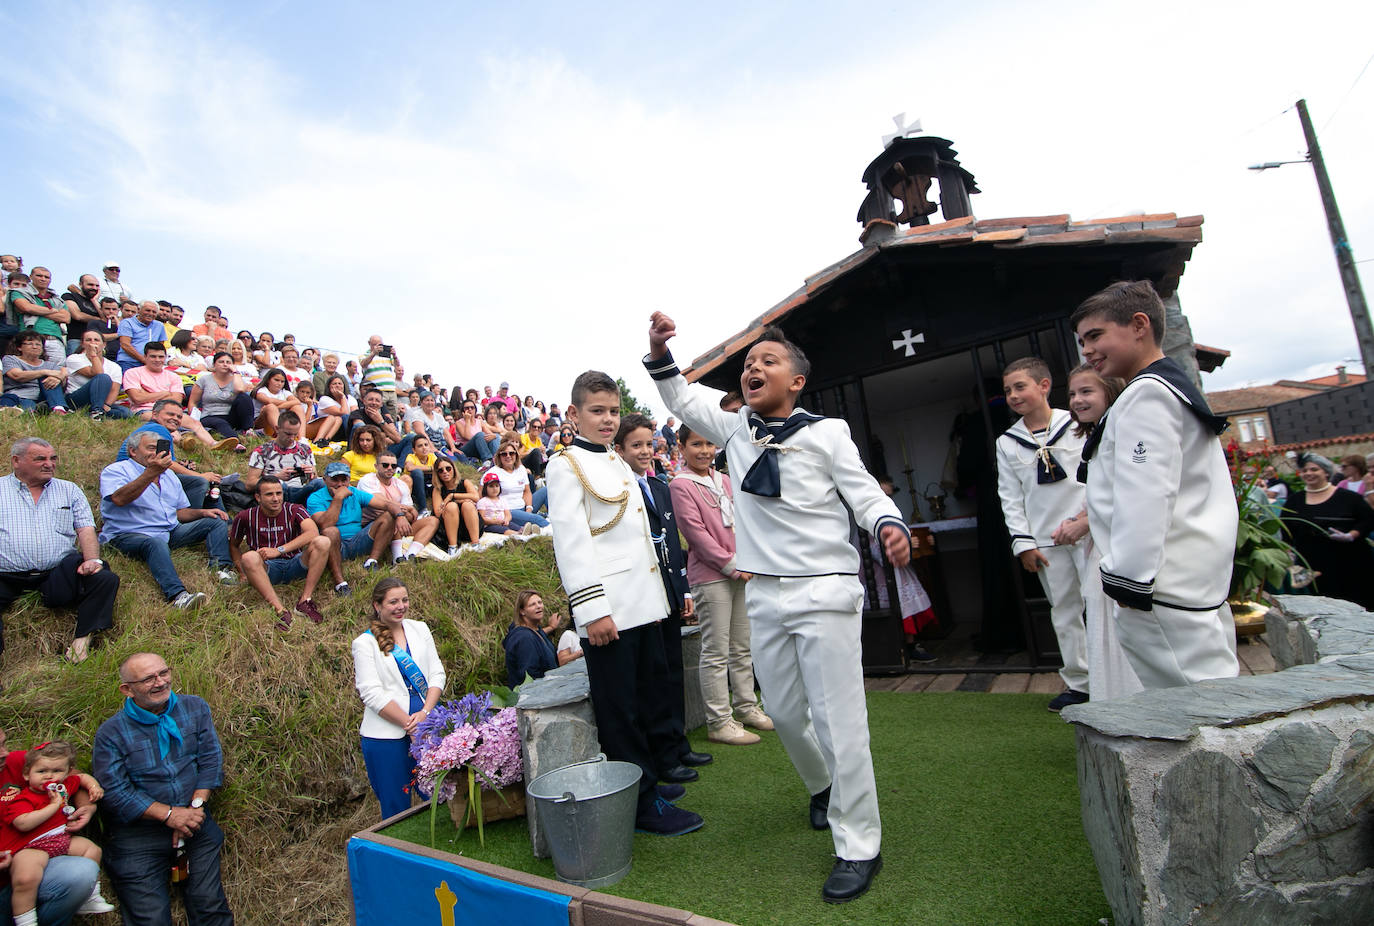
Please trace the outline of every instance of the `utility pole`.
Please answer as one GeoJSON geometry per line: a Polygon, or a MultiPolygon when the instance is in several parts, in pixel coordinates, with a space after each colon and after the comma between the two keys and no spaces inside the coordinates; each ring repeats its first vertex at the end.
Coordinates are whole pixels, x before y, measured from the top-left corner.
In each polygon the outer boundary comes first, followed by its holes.
{"type": "Polygon", "coordinates": [[[1296,105],[1308,149],[1308,158],[1313,167],[1351,317],[1354,325],[1361,359],[1367,376],[1374,377],[1374,332],[1352,251],[1346,234],[1312,123],[1309,116],[1305,99],[1300,99],[1296,105]]]}

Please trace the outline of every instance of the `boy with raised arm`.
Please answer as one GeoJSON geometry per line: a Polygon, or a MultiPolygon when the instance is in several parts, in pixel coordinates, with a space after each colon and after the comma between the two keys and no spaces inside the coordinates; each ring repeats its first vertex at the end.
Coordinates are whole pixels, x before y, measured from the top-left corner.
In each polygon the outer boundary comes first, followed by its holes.
{"type": "Polygon", "coordinates": [[[746,588],[754,665],[770,718],[809,794],[811,826],[831,829],[837,859],[821,893],[826,902],[843,903],[864,894],[881,867],[879,809],[870,752],[860,646],[862,601],[858,552],[850,543],[850,511],[861,529],[879,536],[890,563],[902,566],[910,560],[910,536],[898,510],[866,470],[844,421],[817,416],[795,406],[810,368],[804,353],[777,328],[767,328],[747,353],[740,381],[745,406],[732,413],[721,410],[712,391],[689,387],[667,350],[666,342],[677,333],[673,320],[658,311],[652,315],[646,366],[670,412],[726,451],[731,472],[739,481],[736,495],[737,569],[754,575],[746,588]]]}
{"type": "Polygon", "coordinates": [[[1084,489],[1075,479],[1084,439],[1075,435],[1073,418],[1068,411],[1051,408],[1048,398],[1053,383],[1048,365],[1039,357],[1026,357],[1011,362],[1003,372],[1004,391],[1010,410],[1021,417],[995,441],[999,495],[1013,550],[1025,570],[1036,574],[1050,603],[1052,623],[1064,665],[1059,674],[1068,688],[1049,702],[1050,712],[1089,700],[1085,599],[1095,600],[1093,588],[1084,584],[1098,579],[1087,575],[1090,543],[1055,544],[1051,536],[1063,521],[1076,517],[1083,509],[1084,489]]]}
{"type": "Polygon", "coordinates": [[[608,758],[633,763],[641,768],[636,824],[638,830],[673,837],[701,828],[702,817],[671,804],[685,792],[681,785],[700,776],[680,763],[681,735],[674,735],[666,657],[659,622],[670,616],[670,607],[643,499],[632,468],[612,449],[619,425],[620,395],[615,381],[600,371],[586,371],[574,381],[568,415],[578,434],[571,447],[551,457],[546,472],[556,560],[583,649],[600,746],[608,758]]]}
{"type": "Polygon", "coordinates": [[[1233,620],[1227,602],[1239,516],[1228,468],[1218,436],[1227,426],[1226,418],[1214,415],[1186,373],[1160,350],[1166,323],[1163,304],[1149,281],[1116,282],[1085,300],[1070,316],[1085,358],[1100,375],[1127,378],[1127,386],[1087,440],[1082,453],[1088,468],[1086,498],[1091,533],[1101,553],[1100,571],[1103,590],[1116,604],[1116,625],[1122,647],[1144,688],[1166,688],[1238,674],[1233,620]]]}

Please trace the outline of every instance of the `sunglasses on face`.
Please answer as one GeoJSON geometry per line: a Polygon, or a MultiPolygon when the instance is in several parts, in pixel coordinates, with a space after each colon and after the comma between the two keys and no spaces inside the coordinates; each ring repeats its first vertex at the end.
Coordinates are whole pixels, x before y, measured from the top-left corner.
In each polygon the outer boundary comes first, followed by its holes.
{"type": "Polygon", "coordinates": [[[514,457],[518,455],[514,452],[510,451],[505,451],[498,454],[499,457],[508,457],[506,456],[514,457]]]}
{"type": "Polygon", "coordinates": [[[379,462],[376,464],[377,468],[396,468],[398,464],[394,462],[379,462]]]}

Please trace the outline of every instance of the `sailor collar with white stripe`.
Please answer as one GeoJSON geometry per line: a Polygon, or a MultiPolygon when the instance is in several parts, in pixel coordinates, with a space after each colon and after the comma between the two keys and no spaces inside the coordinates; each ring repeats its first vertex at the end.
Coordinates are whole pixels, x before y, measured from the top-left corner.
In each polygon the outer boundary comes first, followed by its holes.
{"type": "Polygon", "coordinates": [[[1205,399],[1191,379],[1175,361],[1167,356],[1152,363],[1134,377],[1127,385],[1127,390],[1141,380],[1153,379],[1163,384],[1197,417],[1204,427],[1219,436],[1230,424],[1225,417],[1213,414],[1205,399]]]}
{"type": "Polygon", "coordinates": [[[762,418],[746,407],[751,442],[762,451],[740,483],[741,491],[761,497],[776,498],[781,497],[781,488],[778,461],[781,452],[796,449],[783,443],[791,436],[805,427],[824,420],[824,416],[816,415],[799,408],[795,409],[780,425],[776,419],[767,420],[762,418]]]}
{"type": "Polygon", "coordinates": [[[1033,451],[1036,467],[1037,484],[1050,484],[1067,479],[1067,474],[1051,452],[1054,446],[1073,424],[1072,416],[1061,410],[1052,410],[1050,426],[1042,431],[1047,435],[1043,441],[1037,436],[1041,431],[1032,431],[1022,417],[1003,434],[1014,442],[1033,451]],[[1058,411],[1061,416],[1056,424],[1054,412],[1058,411]]]}

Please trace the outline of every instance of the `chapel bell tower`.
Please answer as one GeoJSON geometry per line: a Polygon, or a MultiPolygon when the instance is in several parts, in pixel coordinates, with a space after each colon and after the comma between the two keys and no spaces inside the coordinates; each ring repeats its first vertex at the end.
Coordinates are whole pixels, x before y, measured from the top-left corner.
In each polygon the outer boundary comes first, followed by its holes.
{"type": "Polygon", "coordinates": [[[951,141],[934,136],[898,137],[864,170],[863,179],[868,189],[857,215],[857,221],[865,227],[872,220],[883,220],[911,226],[930,225],[930,216],[939,211],[945,221],[972,215],[969,196],[979,192],[974,176],[960,165],[951,141]],[[930,200],[932,183],[938,184],[938,205],[930,200]]]}

